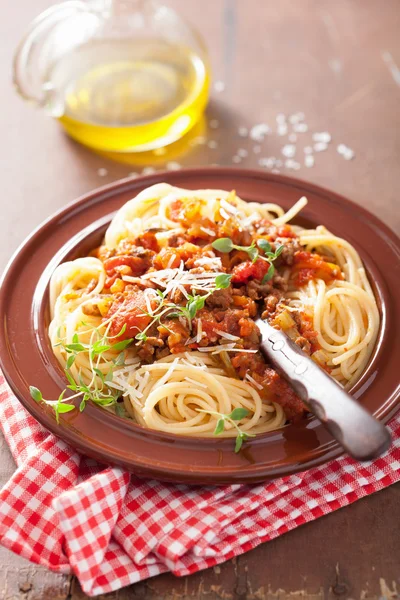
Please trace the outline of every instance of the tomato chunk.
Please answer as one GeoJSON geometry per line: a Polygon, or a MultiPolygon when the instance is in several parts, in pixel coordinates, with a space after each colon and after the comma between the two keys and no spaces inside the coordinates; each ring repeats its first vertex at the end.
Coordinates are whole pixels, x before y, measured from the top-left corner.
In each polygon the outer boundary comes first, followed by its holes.
{"type": "Polygon", "coordinates": [[[117,340],[122,340],[132,338],[147,327],[151,321],[151,317],[146,314],[148,310],[143,292],[139,291],[130,294],[120,299],[114,301],[109,310],[106,316],[107,320],[114,315],[110,329],[110,336],[114,336],[120,333],[121,329],[126,325],[125,331],[117,340]]]}
{"type": "Polygon", "coordinates": [[[251,279],[256,279],[261,281],[268,271],[270,264],[260,258],[258,258],[254,264],[250,261],[246,261],[234,267],[232,273],[232,283],[247,283],[251,279]]]}

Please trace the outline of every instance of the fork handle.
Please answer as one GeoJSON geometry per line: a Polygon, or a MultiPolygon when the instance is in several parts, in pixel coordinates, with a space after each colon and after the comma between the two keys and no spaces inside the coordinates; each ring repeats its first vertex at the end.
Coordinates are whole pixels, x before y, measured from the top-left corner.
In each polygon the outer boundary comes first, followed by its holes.
{"type": "Polygon", "coordinates": [[[277,370],[286,378],[307,407],[323,424],[331,434],[353,458],[362,461],[370,460],[379,456],[389,448],[391,439],[388,429],[378,421],[346,392],[339,384],[324,371],[310,358],[283,332],[275,329],[262,319],[258,319],[257,323],[262,335],[261,350],[277,370]]]}

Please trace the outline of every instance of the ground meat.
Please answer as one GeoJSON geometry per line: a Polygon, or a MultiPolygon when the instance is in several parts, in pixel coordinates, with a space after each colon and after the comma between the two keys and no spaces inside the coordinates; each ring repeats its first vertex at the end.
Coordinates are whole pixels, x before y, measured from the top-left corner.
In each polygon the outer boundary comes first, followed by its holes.
{"type": "Polygon", "coordinates": [[[101,316],[100,310],[99,309],[97,305],[92,303],[87,303],[82,306],[82,311],[85,315],[90,316],[101,316]]]}
{"type": "Polygon", "coordinates": [[[140,258],[144,258],[148,259],[149,264],[151,262],[151,258],[153,257],[155,253],[154,251],[144,247],[142,245],[138,245],[131,241],[127,240],[122,240],[119,244],[116,250],[116,255],[126,255],[140,258]]]}
{"type": "Polygon", "coordinates": [[[163,347],[165,348],[157,348],[155,352],[156,361],[170,355],[170,351],[168,347],[163,347]]]}
{"type": "Polygon", "coordinates": [[[268,282],[263,284],[258,281],[252,280],[246,286],[246,295],[250,297],[251,299],[256,300],[260,300],[272,291],[272,282],[268,282]]]}
{"type": "Polygon", "coordinates": [[[223,289],[217,290],[206,300],[206,305],[212,308],[216,308],[227,309],[230,305],[232,301],[232,296],[230,288],[223,289]]]}
{"type": "Polygon", "coordinates": [[[273,287],[276,289],[281,290],[285,292],[288,288],[288,286],[287,282],[284,277],[281,276],[276,273],[273,278],[272,283],[273,281],[273,287]]]}
{"type": "Polygon", "coordinates": [[[262,284],[261,282],[253,280],[249,282],[246,286],[246,294],[254,300],[261,300],[267,297],[272,293],[278,292],[278,297],[281,297],[283,295],[280,290],[285,291],[287,290],[287,283],[284,278],[277,274],[275,274],[272,280],[266,283],[262,284]]]}
{"type": "Polygon", "coordinates": [[[171,292],[170,297],[171,302],[178,305],[182,303],[185,299],[185,297],[181,291],[177,288],[171,292]]]}
{"type": "MultiPolygon", "coordinates": [[[[217,321],[217,316],[215,312],[212,312],[206,309],[202,309],[197,315],[196,319],[193,321],[197,331],[198,324],[198,320],[201,320],[202,330],[205,335],[202,339],[199,345],[202,346],[207,346],[211,343],[215,343],[221,336],[215,331],[220,330],[218,331],[224,330],[220,323],[221,319],[217,321]]],[[[223,320],[223,314],[222,317],[223,320]]]]}
{"type": "Polygon", "coordinates": [[[259,330],[255,323],[250,317],[247,310],[229,309],[220,313],[215,313],[216,318],[222,317],[218,329],[246,340],[247,344],[245,345],[250,345],[259,343],[259,330]]]}
{"type": "Polygon", "coordinates": [[[265,310],[261,316],[265,319],[270,318],[272,314],[276,311],[277,306],[279,302],[285,295],[279,290],[273,289],[264,299],[265,310]]]}
{"type": "Polygon", "coordinates": [[[296,345],[298,345],[303,351],[309,355],[310,355],[311,351],[311,344],[305,337],[299,336],[295,341],[296,345]]]}
{"type": "Polygon", "coordinates": [[[280,262],[289,266],[293,265],[294,261],[294,256],[297,251],[301,250],[300,242],[296,239],[291,239],[289,240],[285,239],[281,239],[277,238],[279,239],[279,243],[284,245],[284,248],[280,256],[280,262]]]}
{"type": "Polygon", "coordinates": [[[314,328],[313,320],[312,316],[306,314],[302,312],[293,312],[292,316],[296,324],[302,338],[306,340],[310,344],[309,352],[311,354],[320,348],[320,344],[318,342],[318,335],[314,328]]]}
{"type": "Polygon", "coordinates": [[[272,314],[275,312],[279,299],[277,295],[270,293],[264,300],[265,307],[266,311],[268,314],[272,314]]]}
{"type": "MultiPolygon", "coordinates": [[[[119,255],[110,258],[104,261],[104,267],[108,277],[111,278],[121,273],[126,275],[139,276],[145,273],[151,265],[151,259],[149,256],[119,255]],[[122,266],[125,269],[121,269],[122,266]]],[[[150,252],[145,250],[143,248],[144,252],[150,252]]]]}
{"type": "Polygon", "coordinates": [[[240,310],[234,310],[230,309],[224,313],[223,318],[224,330],[229,334],[241,337],[240,332],[240,325],[239,323],[240,319],[247,316],[245,312],[240,310]]]}
{"type": "Polygon", "coordinates": [[[182,235],[172,234],[168,239],[168,245],[171,247],[175,248],[180,246],[186,241],[184,237],[182,235]]]}
{"type": "Polygon", "coordinates": [[[136,243],[138,246],[142,246],[143,248],[151,250],[155,252],[159,252],[159,245],[154,231],[147,230],[141,235],[137,238],[136,243]]]}
{"type": "Polygon", "coordinates": [[[159,325],[158,330],[162,338],[168,346],[171,353],[179,353],[187,350],[186,342],[190,337],[190,332],[187,326],[184,325],[185,321],[174,318],[172,319],[166,319],[160,327],[159,325]]]}
{"type": "MultiPolygon", "coordinates": [[[[148,337],[146,341],[141,345],[138,351],[138,355],[142,360],[146,362],[150,362],[153,360],[153,356],[157,348],[161,348],[165,346],[165,342],[161,338],[153,337],[148,337]]],[[[168,355],[169,352],[167,348],[168,355]]]]}

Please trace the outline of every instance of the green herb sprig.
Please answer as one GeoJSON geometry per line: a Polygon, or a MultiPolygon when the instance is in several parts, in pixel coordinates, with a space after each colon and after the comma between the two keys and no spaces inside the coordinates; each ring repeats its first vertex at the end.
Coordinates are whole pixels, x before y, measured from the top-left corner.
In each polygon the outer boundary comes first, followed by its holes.
{"type": "Polygon", "coordinates": [[[181,306],[173,304],[168,304],[169,308],[174,309],[167,317],[174,318],[185,317],[187,320],[191,331],[192,327],[192,322],[198,311],[205,307],[205,302],[215,291],[228,288],[230,284],[232,275],[223,273],[217,276],[215,280],[214,288],[203,295],[199,295],[195,293],[192,295],[188,293],[188,298],[185,306],[181,306]]]}
{"type": "Polygon", "coordinates": [[[249,434],[241,430],[236,421],[240,421],[249,414],[249,410],[242,407],[238,407],[228,414],[220,413],[220,412],[198,409],[198,412],[202,412],[219,417],[214,431],[214,435],[219,435],[225,430],[225,422],[229,422],[235,427],[237,434],[235,444],[235,453],[238,453],[242,447],[243,443],[248,439],[255,436],[255,434],[249,434]]]}
{"type": "Polygon", "coordinates": [[[195,294],[189,296],[185,307],[166,302],[166,293],[157,290],[158,305],[152,313],[142,312],[151,317],[151,321],[144,331],[138,333],[135,337],[119,341],[113,341],[124,334],[127,327],[125,323],[116,336],[109,336],[112,318],[102,324],[101,328],[91,326],[82,321],[82,325],[88,327],[85,333],[91,332],[89,344],[81,342],[77,333],[74,334],[71,343],[67,344],[61,339],[56,345],[62,347],[67,355],[66,365],[64,371],[69,383],[57,400],[49,400],[44,398],[42,393],[36,386],[29,386],[31,396],[36,402],[46,404],[53,409],[58,423],[60,414],[72,411],[76,405],[65,402],[64,396],[68,388],[75,393],[68,398],[68,402],[80,396],[81,400],[78,410],[83,411],[88,401],[104,407],[114,405],[118,409],[117,400],[120,394],[117,390],[110,389],[108,385],[113,379],[114,367],[123,366],[125,361],[125,349],[134,341],[147,341],[147,330],[155,323],[161,323],[162,316],[167,315],[172,318],[183,316],[187,318],[191,329],[193,319],[199,310],[204,307],[206,299],[218,289],[224,289],[230,286],[231,275],[223,273],[216,276],[214,288],[202,296],[195,294]],[[92,377],[89,383],[85,383],[80,372],[78,374],[79,382],[75,380],[70,372],[80,352],[88,355],[92,377]],[[105,360],[104,353],[111,350],[119,353],[115,359],[105,360]],[[108,369],[105,375],[99,367],[102,359],[106,361],[108,369]]]}
{"type": "Polygon", "coordinates": [[[61,340],[57,345],[62,347],[68,355],[64,371],[69,383],[57,400],[49,400],[44,398],[42,393],[36,386],[29,386],[31,396],[36,402],[46,404],[54,410],[57,422],[59,424],[59,415],[73,410],[76,405],[65,402],[64,396],[68,388],[74,392],[68,399],[69,403],[74,398],[82,397],[78,410],[82,412],[89,400],[101,406],[110,406],[116,404],[119,394],[118,390],[110,390],[107,384],[113,380],[113,374],[115,366],[123,366],[125,359],[124,349],[133,342],[132,338],[113,343],[112,340],[121,336],[126,330],[125,324],[116,336],[109,336],[110,322],[103,333],[99,328],[89,326],[82,321],[82,325],[90,327],[87,331],[91,331],[90,343],[83,343],[79,341],[79,335],[75,333],[70,344],[66,344],[61,340]],[[82,352],[88,353],[92,377],[87,385],[83,380],[82,375],[79,371],[79,383],[75,381],[70,370],[76,359],[77,355],[82,352]],[[100,362],[105,352],[111,350],[119,352],[116,358],[108,361],[108,370],[105,375],[99,368],[100,362]]]}
{"type": "Polygon", "coordinates": [[[241,246],[234,244],[230,238],[219,238],[212,243],[212,247],[222,253],[228,253],[235,249],[237,250],[246,252],[254,265],[258,258],[260,258],[270,264],[268,271],[261,280],[263,284],[269,281],[275,275],[275,268],[272,262],[277,259],[284,249],[284,245],[280,245],[273,253],[270,243],[264,239],[257,240],[257,246],[254,240],[250,246],[241,246]],[[258,248],[259,248],[264,252],[265,256],[260,255],[258,248]]]}
{"type": "Polygon", "coordinates": [[[253,263],[258,259],[259,253],[257,249],[254,241],[250,246],[241,246],[234,244],[230,238],[226,237],[224,238],[220,238],[216,240],[212,243],[212,247],[220,252],[224,253],[228,253],[235,249],[237,250],[246,252],[249,256],[253,263]]]}
{"type": "Polygon", "coordinates": [[[147,332],[156,322],[161,323],[161,317],[165,315],[169,318],[176,318],[183,317],[188,321],[189,329],[192,330],[192,322],[198,311],[205,307],[205,302],[215,291],[228,288],[231,280],[231,274],[221,273],[215,279],[214,288],[203,295],[195,294],[189,294],[185,305],[181,306],[171,302],[166,302],[166,294],[157,290],[159,300],[158,305],[153,313],[142,312],[153,319],[151,321],[144,330],[136,335],[135,339],[139,341],[147,341],[147,332]]]}

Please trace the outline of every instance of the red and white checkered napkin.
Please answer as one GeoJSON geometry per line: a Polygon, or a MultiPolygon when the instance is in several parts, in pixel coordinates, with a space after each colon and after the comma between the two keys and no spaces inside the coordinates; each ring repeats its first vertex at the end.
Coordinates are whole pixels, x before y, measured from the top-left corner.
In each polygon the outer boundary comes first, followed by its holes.
{"type": "Polygon", "coordinates": [[[75,573],[88,596],[105,593],[169,570],[176,575],[183,576],[225,561],[279,535],[381,489],[400,479],[400,414],[391,423],[394,442],[390,451],[374,462],[360,464],[346,457],[309,471],[256,486],[236,485],[225,487],[194,487],[139,480],[122,469],[103,466],[78,454],[70,447],[42,428],[20,405],[0,376],[0,413],[2,429],[19,467],[0,494],[0,538],[3,545],[30,560],[62,573],[75,573]]]}

